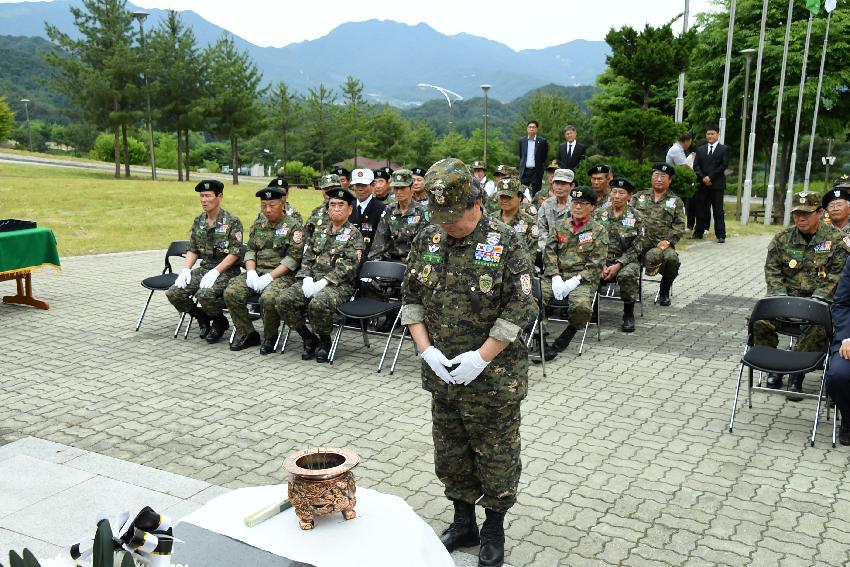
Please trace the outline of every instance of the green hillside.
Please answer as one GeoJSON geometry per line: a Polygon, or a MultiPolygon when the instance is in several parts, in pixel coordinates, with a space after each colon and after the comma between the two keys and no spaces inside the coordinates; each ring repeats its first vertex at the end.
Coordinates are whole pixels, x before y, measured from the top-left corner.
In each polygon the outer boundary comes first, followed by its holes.
{"type": "Polygon", "coordinates": [[[70,120],[63,110],[67,104],[65,97],[50,90],[47,85],[50,77],[51,69],[38,54],[51,48],[51,44],[43,38],[0,35],[0,96],[5,96],[16,115],[16,120],[20,122],[24,121],[24,111],[23,104],[19,102],[23,97],[29,100],[30,119],[41,120],[45,122],[67,124],[70,120]]]}

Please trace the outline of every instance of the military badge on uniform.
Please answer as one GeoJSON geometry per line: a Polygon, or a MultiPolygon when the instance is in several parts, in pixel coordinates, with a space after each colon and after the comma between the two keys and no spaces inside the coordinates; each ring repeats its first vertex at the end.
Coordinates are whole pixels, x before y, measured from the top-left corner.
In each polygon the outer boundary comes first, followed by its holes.
{"type": "Polygon", "coordinates": [[[521,289],[524,295],[530,295],[532,288],[532,282],[531,277],[528,273],[520,275],[520,279],[521,289]]]}
{"type": "Polygon", "coordinates": [[[801,193],[799,194],[800,198],[799,200],[800,204],[805,204],[806,202],[806,193],[801,193]]]}
{"type": "Polygon", "coordinates": [[[676,202],[675,198],[671,197],[672,198],[668,198],[666,202],[666,206],[669,208],[674,208],[676,204],[676,202]]]}
{"type": "Polygon", "coordinates": [[[535,215],[537,214],[537,210],[535,206],[534,207],[533,205],[528,207],[528,210],[530,214],[535,215]]]}
{"type": "Polygon", "coordinates": [[[432,242],[435,244],[439,244],[441,241],[441,237],[439,233],[435,234],[434,234],[432,238],[432,242]]]}
{"type": "Polygon", "coordinates": [[[539,227],[535,224],[536,225],[532,225],[531,231],[532,235],[536,237],[539,236],[539,227]]]}
{"type": "Polygon", "coordinates": [[[497,232],[489,232],[486,237],[486,243],[492,246],[497,245],[500,241],[500,234],[497,232]]]}
{"type": "Polygon", "coordinates": [[[594,240],[592,232],[585,232],[579,234],[578,242],[581,246],[581,244],[592,244],[594,240]]]}
{"type": "Polygon", "coordinates": [[[241,231],[235,231],[233,235],[234,239],[241,242],[243,236],[241,231]]]}
{"type": "Polygon", "coordinates": [[[826,279],[826,266],[822,265],[818,267],[818,277],[822,279],[826,279]]]}
{"type": "Polygon", "coordinates": [[[430,253],[436,253],[439,251],[440,247],[439,245],[432,244],[427,246],[430,253]]]}
{"type": "Polygon", "coordinates": [[[430,264],[426,264],[426,266],[422,269],[421,273],[422,279],[427,280],[432,272],[432,268],[430,264]]]}
{"type": "Polygon", "coordinates": [[[789,267],[793,269],[797,267],[798,264],[796,260],[795,259],[791,259],[788,264],[789,267]]]}
{"type": "Polygon", "coordinates": [[[292,233],[292,239],[295,244],[300,244],[302,241],[303,236],[302,231],[298,230],[297,230],[292,233]]]}
{"type": "Polygon", "coordinates": [[[493,284],[494,282],[492,277],[488,274],[480,275],[479,282],[479,287],[481,292],[485,293],[489,293],[493,288],[493,284]]]}

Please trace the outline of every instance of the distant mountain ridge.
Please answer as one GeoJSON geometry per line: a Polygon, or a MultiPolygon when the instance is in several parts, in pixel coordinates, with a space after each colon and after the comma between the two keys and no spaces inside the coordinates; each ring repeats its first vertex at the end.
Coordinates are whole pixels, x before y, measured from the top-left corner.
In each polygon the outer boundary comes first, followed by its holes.
{"type": "MultiPolygon", "coordinates": [[[[491,83],[490,98],[507,102],[535,88],[551,83],[567,86],[594,84],[596,76],[605,69],[605,58],[610,50],[604,41],[577,40],[544,49],[515,51],[499,42],[464,33],[448,37],[425,24],[409,25],[391,21],[369,20],[342,24],[321,38],[290,44],[281,48],[260,47],[234,35],[237,48],[249,52],[267,82],[283,81],[301,94],[321,83],[335,88],[342,84],[348,74],[360,79],[371,102],[386,102],[401,107],[411,107],[439,96],[434,90],[417,88],[417,83],[432,83],[452,90],[467,98],[481,96],[481,83],[491,83]],[[371,42],[353,42],[352,37],[369,37],[371,42]]],[[[49,23],[70,34],[75,32],[69,5],[80,5],[80,0],[56,0],[52,2],[21,2],[0,4],[0,35],[31,36],[45,37],[44,24],[49,23]]],[[[215,42],[225,30],[209,22],[193,11],[181,11],[181,18],[192,27],[201,47],[215,42]]],[[[146,24],[146,30],[156,25],[165,14],[164,10],[146,9],[151,15],[146,24]]],[[[128,4],[130,10],[140,9],[128,4]]]]}

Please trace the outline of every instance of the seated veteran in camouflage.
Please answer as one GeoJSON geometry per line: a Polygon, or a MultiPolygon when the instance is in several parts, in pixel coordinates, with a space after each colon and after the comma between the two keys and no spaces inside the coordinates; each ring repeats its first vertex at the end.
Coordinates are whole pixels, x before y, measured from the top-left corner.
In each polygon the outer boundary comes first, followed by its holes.
{"type": "Polygon", "coordinates": [[[539,210],[543,203],[552,195],[551,190],[553,177],[555,172],[559,167],[557,160],[552,160],[546,169],[546,179],[540,190],[537,194],[534,195],[534,203],[539,210]]]}
{"type": "Polygon", "coordinates": [[[521,205],[525,188],[516,177],[502,179],[498,184],[497,196],[499,201],[501,211],[497,218],[514,229],[521,242],[525,245],[530,255],[536,254],[537,238],[539,231],[535,216],[522,209],[521,205]]]}
{"type": "Polygon", "coordinates": [[[850,234],[850,190],[843,188],[835,188],[825,194],[822,200],[822,206],[826,212],[824,221],[845,234],[850,234]]]}
{"type": "Polygon", "coordinates": [[[390,196],[390,183],[392,179],[393,169],[389,167],[385,167],[373,170],[374,180],[372,184],[373,197],[379,201],[387,203],[390,196]]]}
{"type": "Polygon", "coordinates": [[[602,282],[617,282],[623,304],[623,322],[621,329],[625,332],[633,332],[635,328],[634,308],[639,290],[639,279],[641,275],[640,258],[643,248],[643,224],[639,213],[629,204],[634,188],[629,180],[620,177],[612,179],[610,191],[610,203],[608,207],[598,208],[594,211],[594,218],[607,228],[609,243],[606,264],[602,271],[602,282]]]}
{"type": "Polygon", "coordinates": [[[297,218],[287,213],[287,191],[281,187],[270,186],[255,193],[260,200],[261,216],[251,227],[244,258],[244,265],[247,273],[232,278],[224,292],[224,300],[237,330],[229,350],[238,351],[261,344],[260,336],[256,331],[249,316],[247,301],[255,293],[260,294],[260,302],[263,324],[263,337],[260,353],[265,355],[273,352],[281,320],[276,308],[280,294],[295,282],[294,275],[300,266],[304,243],[303,227],[297,218]]]}
{"type": "MultiPolygon", "coordinates": [[[[821,199],[816,192],[794,194],[791,212],[794,225],[777,233],[769,245],[765,265],[765,277],[768,296],[781,296],[810,297],[826,302],[831,302],[850,248],[850,236],[820,221],[821,199]]],[[[807,326],[793,348],[803,353],[824,350],[828,347],[826,333],[821,326],[807,326]]],[[[773,321],[755,321],[753,331],[755,344],[776,348],[778,344],[777,326],[773,321]]],[[[791,375],[789,390],[800,392],[803,376],[791,375]]],[[[782,375],[768,375],[767,386],[779,389],[782,385],[782,375]]]]}
{"type": "MultiPolygon", "coordinates": [[[[287,193],[288,195],[289,183],[283,176],[284,175],[279,168],[277,177],[271,180],[268,187],[274,187],[287,193]]],[[[300,212],[298,211],[287,202],[285,210],[287,215],[296,218],[301,225],[305,224],[300,212]]],[[[258,215],[257,220],[261,220],[261,216],[263,215],[262,210],[258,215]]]]}
{"type": "Polygon", "coordinates": [[[575,186],[573,171],[568,169],[557,169],[553,175],[551,184],[552,194],[541,206],[537,214],[539,231],[538,244],[538,251],[542,254],[549,236],[564,220],[569,218],[571,210],[570,193],[575,186]]]}
{"type": "Polygon", "coordinates": [[[480,187],[473,187],[471,174],[460,160],[450,158],[436,162],[426,173],[426,190],[430,197],[432,221],[414,240],[405,277],[402,324],[407,325],[422,357],[421,371],[423,387],[431,393],[435,470],[454,506],[454,520],[440,538],[449,551],[480,543],[479,565],[502,566],[504,554],[504,515],[515,504],[520,472],[520,404],[528,388],[528,360],[522,331],[532,323],[536,310],[532,296],[532,260],[514,231],[502,222],[482,214],[480,187]],[[474,504],[478,503],[485,509],[486,519],[479,535],[474,504]]]}
{"type": "Polygon", "coordinates": [[[327,190],[329,223],[317,228],[310,243],[305,248],[300,269],[295,277],[302,283],[293,285],[281,293],[277,304],[278,312],[286,324],[301,336],[303,343],[302,361],[315,357],[317,362],[327,362],[331,344],[332,319],[337,307],[352,297],[365,246],[362,235],[348,220],[356,199],[350,191],[340,188],[327,190]],[[308,318],[313,331],[308,330],[305,322],[308,318]]]}
{"type": "Polygon", "coordinates": [[[412,196],[413,175],[411,171],[406,169],[398,169],[392,175],[391,187],[395,193],[395,200],[389,203],[383,213],[376,230],[376,235],[368,256],[368,260],[382,260],[400,262],[406,262],[413,238],[422,228],[428,224],[429,216],[427,209],[413,201],[412,196]]]}
{"type": "Polygon", "coordinates": [[[421,206],[427,208],[429,203],[427,195],[424,188],[424,176],[426,172],[426,169],[418,166],[412,168],[413,180],[412,188],[414,201],[421,206]]]}
{"type": "Polygon", "coordinates": [[[669,190],[675,171],[674,167],[663,163],[655,163],[652,168],[652,189],[638,193],[632,206],[641,214],[644,225],[644,254],[643,261],[647,275],[653,276],[661,272],[662,276],[659,293],[659,305],[670,306],[670,289],[679,272],[680,262],[675,246],[682,237],[686,229],[686,217],[683,201],[669,190]]]}
{"type": "Polygon", "coordinates": [[[350,186],[351,172],[345,168],[339,167],[331,171],[332,174],[336,175],[340,186],[345,189],[349,189],[350,186]]]}
{"type": "Polygon", "coordinates": [[[609,203],[610,188],[610,184],[613,178],[611,167],[606,164],[596,164],[590,168],[587,172],[591,182],[591,186],[596,195],[597,203],[597,208],[607,207],[609,203]]]}
{"type": "Polygon", "coordinates": [[[243,226],[238,217],[221,208],[224,185],[219,180],[203,180],[195,186],[204,212],[193,221],[189,236],[189,246],[183,269],[174,284],[165,294],[178,311],[188,313],[198,321],[200,336],[210,343],[216,343],[230,325],[223,313],[224,307],[223,294],[229,280],[240,273],[240,263],[244,249],[242,242],[243,226]],[[197,260],[201,261],[199,268],[192,269],[197,260]],[[193,300],[193,295],[198,305],[193,300]]]}
{"type": "Polygon", "coordinates": [[[324,202],[313,209],[304,226],[305,236],[305,246],[309,244],[316,229],[328,224],[329,220],[327,204],[328,202],[328,195],[327,190],[341,187],[339,175],[334,174],[331,174],[322,176],[319,183],[319,187],[322,191],[324,202]]]}
{"type": "Polygon", "coordinates": [[[566,349],[579,328],[584,327],[591,317],[593,301],[607,257],[608,235],[604,226],[592,218],[596,195],[590,187],[582,186],[571,189],[571,217],[560,224],[549,236],[544,252],[544,277],[542,281],[543,300],[545,305],[554,297],[557,301],[568,300],[568,326],[547,350],[557,354],[566,349]]]}
{"type": "Polygon", "coordinates": [[[494,181],[487,178],[487,171],[485,162],[478,160],[473,162],[472,169],[473,175],[479,183],[484,191],[482,198],[492,197],[496,191],[496,187],[494,181]]]}

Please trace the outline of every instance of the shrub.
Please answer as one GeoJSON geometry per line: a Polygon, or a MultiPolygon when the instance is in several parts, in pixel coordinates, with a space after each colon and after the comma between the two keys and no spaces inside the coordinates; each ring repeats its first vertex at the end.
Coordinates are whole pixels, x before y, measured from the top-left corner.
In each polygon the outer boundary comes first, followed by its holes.
{"type": "MultiPolygon", "coordinates": [[[[102,133],[96,138],[94,146],[91,152],[91,156],[95,159],[107,162],[114,162],[114,134],[110,133],[102,133]]],[[[128,135],[129,160],[132,165],[142,165],[148,163],[148,152],[144,143],[128,135]]],[[[122,162],[123,160],[123,148],[122,150],[122,162]]]]}

